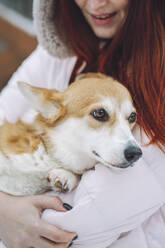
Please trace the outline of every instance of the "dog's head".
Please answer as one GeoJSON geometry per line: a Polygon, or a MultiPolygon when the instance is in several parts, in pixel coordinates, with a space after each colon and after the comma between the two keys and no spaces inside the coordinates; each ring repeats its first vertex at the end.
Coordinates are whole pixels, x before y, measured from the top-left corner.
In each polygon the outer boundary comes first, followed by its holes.
{"type": "Polygon", "coordinates": [[[51,144],[55,147],[56,154],[58,150],[58,156],[63,156],[64,152],[69,151],[69,154],[77,154],[81,158],[86,157],[93,161],[99,161],[109,166],[125,168],[131,165],[141,157],[142,151],[134,138],[131,131],[136,123],[137,115],[132,99],[129,92],[124,86],[113,79],[104,75],[91,73],[79,77],[66,91],[62,93],[55,90],[48,90],[36,88],[20,83],[19,87],[25,96],[32,102],[35,107],[39,111],[47,126],[48,134],[51,140],[51,144]],[[58,148],[58,144],[60,144],[64,148],[58,148]]]}

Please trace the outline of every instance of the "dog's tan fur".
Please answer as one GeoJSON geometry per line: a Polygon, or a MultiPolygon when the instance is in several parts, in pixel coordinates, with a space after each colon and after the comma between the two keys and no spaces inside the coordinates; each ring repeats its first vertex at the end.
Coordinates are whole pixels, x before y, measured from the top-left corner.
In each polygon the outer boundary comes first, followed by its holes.
{"type": "Polygon", "coordinates": [[[0,151],[6,156],[11,153],[14,154],[28,153],[32,153],[37,149],[39,144],[41,141],[40,136],[36,135],[35,135],[34,131],[35,131],[33,127],[24,123],[20,121],[18,121],[16,125],[6,122],[3,126],[0,126],[0,151]]]}

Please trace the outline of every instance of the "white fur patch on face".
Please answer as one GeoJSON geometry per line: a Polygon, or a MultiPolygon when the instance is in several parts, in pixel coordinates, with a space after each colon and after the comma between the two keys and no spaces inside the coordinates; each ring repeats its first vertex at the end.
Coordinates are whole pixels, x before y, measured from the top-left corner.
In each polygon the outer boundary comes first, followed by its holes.
{"type": "Polygon", "coordinates": [[[124,117],[124,115],[128,117],[129,117],[129,116],[132,112],[136,112],[136,111],[133,105],[130,101],[126,100],[122,103],[121,108],[121,112],[124,117]]]}
{"type": "Polygon", "coordinates": [[[88,133],[89,129],[86,125],[86,122],[84,118],[70,118],[64,122],[53,130],[49,130],[48,135],[50,137],[52,146],[51,152],[52,156],[55,156],[58,160],[62,161],[63,165],[65,165],[67,169],[70,169],[75,172],[79,174],[81,174],[84,170],[89,169],[93,167],[96,161],[96,160],[92,158],[89,154],[88,149],[86,149],[89,140],[88,139],[88,133]]]}

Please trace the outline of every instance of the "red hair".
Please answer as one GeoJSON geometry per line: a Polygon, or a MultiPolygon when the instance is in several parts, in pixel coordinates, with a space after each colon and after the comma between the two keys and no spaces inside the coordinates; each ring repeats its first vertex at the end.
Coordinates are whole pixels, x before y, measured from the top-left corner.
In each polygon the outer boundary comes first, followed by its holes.
{"type": "Polygon", "coordinates": [[[101,72],[111,76],[124,84],[131,92],[138,114],[138,122],[140,126],[145,132],[150,139],[150,143],[158,145],[163,151],[165,144],[165,70],[165,1],[159,0],[136,0],[130,1],[129,6],[128,14],[124,24],[112,40],[107,41],[106,45],[100,52],[99,45],[100,40],[96,37],[83,16],[80,9],[77,6],[73,0],[61,0],[61,18],[62,24],[65,29],[66,37],[71,44],[77,56],[77,62],[73,70],[71,78],[71,82],[73,81],[83,61],[86,61],[86,65],[83,72],[101,72]]]}

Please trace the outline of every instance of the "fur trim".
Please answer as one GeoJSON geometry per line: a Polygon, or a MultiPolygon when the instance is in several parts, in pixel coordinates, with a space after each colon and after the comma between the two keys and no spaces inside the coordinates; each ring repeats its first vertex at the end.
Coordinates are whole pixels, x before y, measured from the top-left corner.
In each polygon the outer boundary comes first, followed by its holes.
{"type": "Polygon", "coordinates": [[[33,3],[33,12],[34,24],[36,32],[37,37],[40,45],[41,45],[52,55],[61,58],[65,58],[70,57],[75,55],[71,47],[66,40],[65,36],[64,34],[59,26],[60,1],[61,0],[34,0],[33,3]]]}

